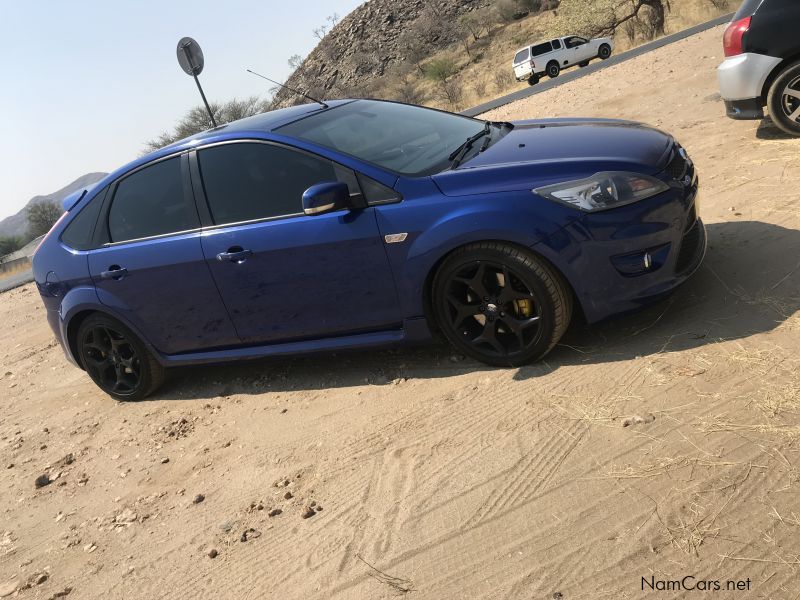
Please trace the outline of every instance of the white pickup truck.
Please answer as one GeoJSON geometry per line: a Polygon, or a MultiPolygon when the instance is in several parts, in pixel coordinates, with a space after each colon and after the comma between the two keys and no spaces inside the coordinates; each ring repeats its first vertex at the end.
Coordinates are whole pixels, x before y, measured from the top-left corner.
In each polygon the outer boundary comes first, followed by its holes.
{"type": "Polygon", "coordinates": [[[512,65],[516,79],[520,82],[527,79],[530,86],[538,83],[540,76],[545,74],[552,78],[558,77],[562,69],[578,65],[582,67],[587,66],[592,59],[599,58],[604,60],[610,57],[613,50],[613,40],[609,38],[599,38],[590,40],[577,36],[568,36],[548,41],[539,43],[519,49],[515,55],[512,65]]]}

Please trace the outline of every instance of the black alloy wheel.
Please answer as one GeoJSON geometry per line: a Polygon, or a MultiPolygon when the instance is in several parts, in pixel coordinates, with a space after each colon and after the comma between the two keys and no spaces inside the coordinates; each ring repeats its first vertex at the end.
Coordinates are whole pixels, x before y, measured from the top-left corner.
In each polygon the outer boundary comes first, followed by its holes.
{"type": "Polygon", "coordinates": [[[606,60],[610,57],[612,52],[611,47],[607,44],[602,44],[599,49],[598,55],[602,60],[606,60]]]}
{"type": "Polygon", "coordinates": [[[553,61],[547,65],[546,69],[547,75],[551,78],[555,78],[559,76],[561,69],[558,63],[553,61]]]}
{"type": "Polygon", "coordinates": [[[795,136],[800,136],[800,62],[791,66],[778,76],[770,90],[767,101],[771,117],[774,123],[785,132],[795,136]]]}
{"type": "Polygon", "coordinates": [[[78,348],[80,361],[94,382],[106,393],[119,400],[138,400],[144,398],[163,382],[164,370],[151,354],[129,329],[114,319],[99,314],[90,316],[81,324],[78,334],[78,348]]]}
{"type": "Polygon", "coordinates": [[[451,255],[440,268],[434,281],[434,308],[438,325],[450,342],[465,354],[493,366],[518,366],[543,357],[555,344],[565,331],[571,314],[571,295],[560,276],[535,256],[511,246],[489,242],[470,246],[451,255]]]}

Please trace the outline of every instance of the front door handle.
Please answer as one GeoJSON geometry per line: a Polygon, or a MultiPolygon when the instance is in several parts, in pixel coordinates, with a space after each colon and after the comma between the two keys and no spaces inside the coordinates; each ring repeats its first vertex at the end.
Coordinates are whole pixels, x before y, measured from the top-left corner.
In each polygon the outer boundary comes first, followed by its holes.
{"type": "Polygon", "coordinates": [[[220,261],[228,261],[240,264],[246,261],[249,257],[253,255],[253,251],[244,249],[238,246],[230,247],[226,252],[218,253],[216,258],[220,261]]]}
{"type": "Polygon", "coordinates": [[[127,269],[118,265],[111,265],[107,271],[102,271],[99,276],[103,279],[112,279],[118,281],[126,277],[128,273],[127,269]]]}

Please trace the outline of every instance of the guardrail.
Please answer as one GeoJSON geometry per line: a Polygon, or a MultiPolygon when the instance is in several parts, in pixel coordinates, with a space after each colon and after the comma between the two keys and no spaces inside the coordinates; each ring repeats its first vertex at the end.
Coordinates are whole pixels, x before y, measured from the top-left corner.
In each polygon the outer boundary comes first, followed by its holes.
{"type": "MultiPolygon", "coordinates": [[[[562,73],[558,78],[539,83],[534,86],[516,91],[468,109],[460,113],[466,116],[476,116],[518,100],[529,97],[612,66],[619,64],[697,34],[726,23],[732,19],[734,13],[730,13],[712,20],[660,38],[619,54],[613,55],[608,60],[595,62],[586,67],[567,73],[562,73]]],[[[723,41],[720,38],[720,49],[723,41]]]]}

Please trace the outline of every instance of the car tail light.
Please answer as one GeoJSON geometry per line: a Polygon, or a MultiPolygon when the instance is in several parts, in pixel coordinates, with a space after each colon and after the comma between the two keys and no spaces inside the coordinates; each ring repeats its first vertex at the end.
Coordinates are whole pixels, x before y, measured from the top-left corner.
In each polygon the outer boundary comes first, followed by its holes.
{"type": "Polygon", "coordinates": [[[35,255],[44,242],[48,239],[53,232],[65,217],[69,214],[66,210],[53,225],[50,229],[47,234],[42,237],[39,243],[31,256],[35,255]]]}
{"type": "Polygon", "coordinates": [[[736,56],[743,53],[743,36],[749,30],[753,16],[749,16],[730,23],[724,34],[723,43],[724,41],[724,52],[726,57],[736,56]]]}

